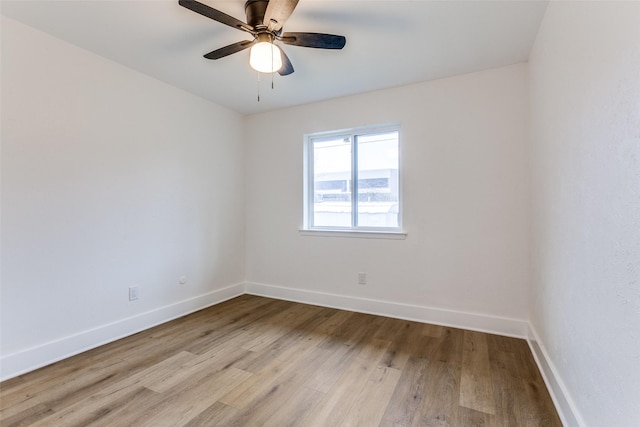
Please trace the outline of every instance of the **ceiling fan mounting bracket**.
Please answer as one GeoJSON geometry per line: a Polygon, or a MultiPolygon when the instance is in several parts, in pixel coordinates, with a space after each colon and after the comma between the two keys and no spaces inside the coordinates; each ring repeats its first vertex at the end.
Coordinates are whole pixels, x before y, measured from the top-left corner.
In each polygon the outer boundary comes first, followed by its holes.
{"type": "Polygon", "coordinates": [[[268,0],[247,0],[245,4],[245,12],[248,24],[253,27],[257,29],[262,26],[266,9],[268,4],[268,0]]]}

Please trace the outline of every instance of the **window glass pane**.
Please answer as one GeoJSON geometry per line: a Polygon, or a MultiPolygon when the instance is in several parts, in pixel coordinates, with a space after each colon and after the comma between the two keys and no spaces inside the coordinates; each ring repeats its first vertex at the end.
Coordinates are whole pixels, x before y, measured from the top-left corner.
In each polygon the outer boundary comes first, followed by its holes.
{"type": "Polygon", "coordinates": [[[358,195],[357,201],[358,205],[357,226],[362,227],[399,227],[399,187],[398,172],[399,168],[398,151],[398,131],[377,134],[363,135],[357,137],[358,195]]]}
{"type": "Polygon", "coordinates": [[[337,136],[330,139],[324,139],[313,142],[313,227],[352,227],[351,174],[351,145],[349,137],[337,136]]]}

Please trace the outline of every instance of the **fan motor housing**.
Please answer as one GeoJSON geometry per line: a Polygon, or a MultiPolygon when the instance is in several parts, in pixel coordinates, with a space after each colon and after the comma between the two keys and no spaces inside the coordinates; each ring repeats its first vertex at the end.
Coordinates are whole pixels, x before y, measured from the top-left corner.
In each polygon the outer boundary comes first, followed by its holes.
{"type": "Polygon", "coordinates": [[[268,4],[268,0],[247,0],[245,4],[245,11],[248,24],[253,27],[256,28],[264,26],[263,21],[266,9],[268,4]]]}

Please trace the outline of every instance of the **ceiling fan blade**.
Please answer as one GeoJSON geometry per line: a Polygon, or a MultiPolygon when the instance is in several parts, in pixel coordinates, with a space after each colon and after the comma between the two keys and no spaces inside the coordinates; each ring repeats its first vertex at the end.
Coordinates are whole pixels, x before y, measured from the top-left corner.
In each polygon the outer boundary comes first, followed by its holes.
{"type": "Polygon", "coordinates": [[[263,22],[265,26],[267,26],[268,30],[276,33],[280,31],[287,20],[294,10],[299,0],[269,0],[265,13],[263,22]]]}
{"type": "Polygon", "coordinates": [[[204,57],[208,59],[219,59],[227,56],[241,51],[252,46],[255,42],[255,40],[251,41],[245,40],[220,48],[208,53],[204,57]]]}
{"type": "Polygon", "coordinates": [[[278,71],[278,72],[281,76],[285,76],[293,73],[294,69],[291,62],[288,57],[285,53],[283,49],[280,49],[281,53],[282,61],[282,66],[278,71]]]}
{"type": "Polygon", "coordinates": [[[288,32],[277,38],[286,44],[297,46],[326,49],[342,49],[346,43],[346,38],[343,36],[329,34],[315,33],[288,32]]]}
{"type": "Polygon", "coordinates": [[[179,0],[179,5],[221,23],[229,26],[235,28],[249,32],[254,34],[254,29],[250,25],[222,12],[210,7],[195,0],[179,0]]]}

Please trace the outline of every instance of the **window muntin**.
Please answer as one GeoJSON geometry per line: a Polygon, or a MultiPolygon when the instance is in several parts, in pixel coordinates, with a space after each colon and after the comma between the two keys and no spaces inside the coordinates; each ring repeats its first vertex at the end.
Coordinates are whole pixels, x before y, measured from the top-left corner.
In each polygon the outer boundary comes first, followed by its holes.
{"type": "Polygon", "coordinates": [[[326,230],[401,231],[401,221],[399,169],[399,129],[396,125],[386,127],[366,128],[310,135],[306,136],[306,179],[305,228],[326,230]]]}

